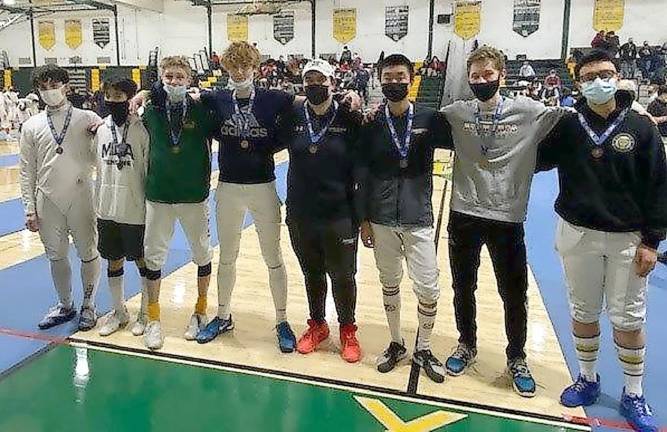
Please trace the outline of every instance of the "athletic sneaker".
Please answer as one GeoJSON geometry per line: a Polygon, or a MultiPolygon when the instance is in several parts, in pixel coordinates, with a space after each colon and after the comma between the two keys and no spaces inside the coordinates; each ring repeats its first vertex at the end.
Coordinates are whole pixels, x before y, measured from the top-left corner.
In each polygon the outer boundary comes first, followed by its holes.
{"type": "Polygon", "coordinates": [[[658,432],[659,428],[650,407],[643,396],[639,396],[626,394],[624,388],[622,395],[619,410],[620,414],[625,418],[636,431],[641,432],[658,432]]]}
{"type": "Polygon", "coordinates": [[[229,319],[222,319],[216,316],[215,318],[208,323],[205,327],[200,330],[196,336],[196,341],[201,344],[207,343],[215,339],[219,335],[226,332],[233,330],[234,326],[231,314],[229,319]]]}
{"type": "Polygon", "coordinates": [[[72,305],[68,306],[65,306],[59,303],[55,306],[49,309],[49,310],[43,319],[38,324],[39,329],[45,330],[61,324],[65,323],[74,319],[76,315],[76,311],[72,305]]]}
{"type": "Polygon", "coordinates": [[[133,325],[131,331],[134,336],[140,336],[144,334],[148,320],[147,314],[139,313],[136,321],[133,325]]]}
{"type": "Polygon", "coordinates": [[[356,336],[357,326],[352,324],[341,325],[340,330],[341,355],[344,360],[350,363],[357,363],[361,358],[361,351],[359,342],[356,336]]]}
{"type": "Polygon", "coordinates": [[[516,358],[508,361],[508,370],[512,377],[514,391],[515,390],[520,396],[529,398],[535,396],[536,388],[536,384],[532,376],[525,359],[521,358],[516,358]]]}
{"type": "Polygon", "coordinates": [[[287,321],[283,321],[276,326],[276,332],[278,343],[279,348],[281,352],[286,353],[292,353],[296,348],[296,337],[287,321]]]}
{"type": "Polygon", "coordinates": [[[407,350],[404,345],[392,341],[387,349],[378,357],[376,362],[377,370],[382,373],[386,373],[391,371],[395,368],[398,363],[407,357],[407,350]]]}
{"type": "Polygon", "coordinates": [[[415,352],[413,355],[413,362],[423,369],[427,376],[433,381],[437,383],[442,383],[445,379],[445,371],[441,362],[434,356],[430,350],[421,350],[415,352]]]}
{"type": "Polygon", "coordinates": [[[579,375],[575,383],[566,388],[562,393],[560,397],[560,401],[562,405],[573,408],[583,406],[589,406],[596,403],[601,393],[600,378],[597,374],[597,381],[593,382],[587,380],[581,375],[579,375]]]}
{"type": "Polygon", "coordinates": [[[446,361],[445,366],[448,374],[452,376],[461,376],[474,362],[477,354],[477,350],[462,343],[460,343],[454,352],[446,361]]]}
{"type": "Polygon", "coordinates": [[[161,322],[156,320],[157,321],[151,321],[147,324],[144,335],[144,342],[145,346],[151,350],[158,350],[162,348],[164,342],[164,338],[161,331],[161,322]]]}
{"type": "Polygon", "coordinates": [[[80,312],[79,321],[78,327],[80,331],[88,331],[95,327],[97,323],[97,316],[94,307],[82,307],[80,312]]]}
{"type": "Polygon", "coordinates": [[[191,317],[187,327],[184,334],[184,338],[189,341],[195,340],[200,331],[204,329],[207,323],[207,319],[206,315],[194,313],[191,317]]]}
{"type": "Polygon", "coordinates": [[[302,354],[309,354],[316,350],[320,343],[328,338],[329,334],[329,328],[326,321],[320,322],[310,319],[307,322],[309,327],[299,340],[297,344],[297,351],[302,354]]]}
{"type": "Polygon", "coordinates": [[[129,315],[126,308],[124,308],[120,311],[113,310],[106,316],[105,321],[99,331],[99,336],[108,336],[114,333],[120,329],[125,327],[129,322],[129,315]]]}

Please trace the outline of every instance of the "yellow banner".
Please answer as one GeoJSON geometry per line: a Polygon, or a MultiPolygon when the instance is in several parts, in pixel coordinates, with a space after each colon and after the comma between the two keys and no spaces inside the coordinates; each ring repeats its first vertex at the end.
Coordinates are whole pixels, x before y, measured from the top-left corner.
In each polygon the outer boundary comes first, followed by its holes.
{"type": "Polygon", "coordinates": [[[231,15],[227,15],[227,33],[229,41],[248,41],[248,17],[240,15],[233,15],[229,14],[231,15]]]}
{"type": "Polygon", "coordinates": [[[91,89],[94,93],[100,89],[100,70],[98,69],[92,69],[91,72],[91,89]]]}
{"type": "Polygon", "coordinates": [[[466,0],[466,1],[456,1],[454,18],[455,22],[455,33],[463,39],[465,40],[470,39],[479,34],[481,26],[481,2],[477,0],[471,1],[466,0]]]}
{"type": "Polygon", "coordinates": [[[79,47],[82,43],[82,25],[80,20],[76,20],[65,20],[65,41],[68,47],[75,49],[79,47]]]}
{"type": "Polygon", "coordinates": [[[605,31],[618,31],[623,27],[624,19],[625,0],[595,0],[593,20],[593,26],[596,31],[604,30],[605,31]]]}
{"type": "Polygon", "coordinates": [[[53,21],[38,21],[38,39],[40,44],[43,48],[47,50],[51,50],[55,45],[55,26],[53,21]]]}
{"type": "Polygon", "coordinates": [[[352,8],[353,9],[334,9],[333,14],[333,36],[339,43],[347,43],[356,37],[356,29],[357,25],[356,14],[356,9],[352,8]]]}
{"type": "Polygon", "coordinates": [[[132,69],[132,79],[137,85],[140,90],[141,86],[141,72],[139,68],[136,68],[132,69]]]}
{"type": "Polygon", "coordinates": [[[12,70],[10,69],[5,69],[4,72],[4,88],[6,89],[10,89],[8,88],[12,87],[12,70]]]}

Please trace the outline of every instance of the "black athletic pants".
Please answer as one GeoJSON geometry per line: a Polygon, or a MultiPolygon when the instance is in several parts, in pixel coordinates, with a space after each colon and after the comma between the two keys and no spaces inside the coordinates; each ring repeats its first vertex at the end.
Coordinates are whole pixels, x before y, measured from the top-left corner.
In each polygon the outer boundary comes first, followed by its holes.
{"type": "Polygon", "coordinates": [[[332,281],[332,289],[334,301],[338,315],[338,320],[341,325],[355,323],[356,293],[356,259],[358,240],[358,226],[349,218],[324,223],[300,220],[287,222],[292,245],[304,275],[311,319],[320,322],[325,321],[325,306],[327,291],[327,273],[332,281]]]}
{"type": "Polygon", "coordinates": [[[486,244],[491,258],[500,295],[504,304],[505,318],[505,326],[508,342],[506,352],[508,359],[525,358],[524,350],[527,332],[527,266],[523,224],[502,222],[475,217],[451,211],[448,229],[451,273],[453,278],[454,303],[457,328],[460,334],[459,342],[476,348],[476,308],[475,291],[477,287],[477,275],[480,262],[481,245],[486,244]]]}

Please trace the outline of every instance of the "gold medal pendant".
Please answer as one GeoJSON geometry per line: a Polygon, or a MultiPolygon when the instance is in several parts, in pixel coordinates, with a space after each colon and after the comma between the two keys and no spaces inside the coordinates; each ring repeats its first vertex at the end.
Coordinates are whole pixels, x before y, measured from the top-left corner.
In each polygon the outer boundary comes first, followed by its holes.
{"type": "Polygon", "coordinates": [[[407,168],[409,164],[407,159],[401,159],[400,162],[400,167],[403,169],[407,168]]]}
{"type": "Polygon", "coordinates": [[[175,145],[177,146],[173,146],[171,151],[172,151],[173,154],[179,154],[181,152],[181,148],[180,145],[175,145]]]}
{"type": "Polygon", "coordinates": [[[595,147],[591,152],[592,156],[596,159],[600,159],[604,154],[604,150],[600,147],[595,147]]]}
{"type": "Polygon", "coordinates": [[[309,149],[310,153],[313,154],[317,153],[318,149],[317,145],[313,145],[315,144],[311,145],[310,144],[309,149]]]}

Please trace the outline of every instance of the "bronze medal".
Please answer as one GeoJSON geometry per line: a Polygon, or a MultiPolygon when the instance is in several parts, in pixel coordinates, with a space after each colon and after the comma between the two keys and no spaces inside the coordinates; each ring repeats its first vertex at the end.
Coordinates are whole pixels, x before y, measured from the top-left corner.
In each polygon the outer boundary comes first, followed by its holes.
{"type": "Polygon", "coordinates": [[[601,147],[597,147],[593,149],[591,153],[594,159],[599,159],[604,155],[604,151],[601,147]]]}
{"type": "Polygon", "coordinates": [[[244,149],[248,149],[249,147],[249,141],[244,139],[240,143],[241,148],[244,149]]]}
{"type": "Polygon", "coordinates": [[[317,145],[313,145],[315,144],[311,145],[310,144],[309,149],[310,153],[313,154],[317,153],[318,149],[317,145]]]}

